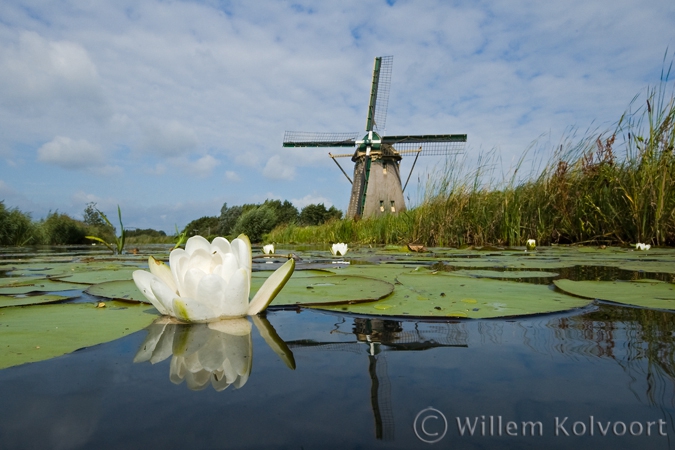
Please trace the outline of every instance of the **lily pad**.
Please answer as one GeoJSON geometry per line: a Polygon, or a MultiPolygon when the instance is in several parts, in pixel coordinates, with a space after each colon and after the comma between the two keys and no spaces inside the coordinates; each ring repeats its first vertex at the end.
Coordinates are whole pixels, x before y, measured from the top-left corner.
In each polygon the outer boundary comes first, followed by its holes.
{"type": "Polygon", "coordinates": [[[39,279],[26,284],[19,284],[0,288],[0,295],[9,295],[26,294],[36,292],[55,292],[71,290],[78,290],[83,288],[83,286],[79,284],[55,281],[46,279],[39,279]]]}
{"type": "Polygon", "coordinates": [[[428,273],[418,272],[398,275],[397,279],[400,283],[393,294],[385,299],[373,303],[335,306],[321,306],[316,308],[372,315],[425,317],[463,317],[477,319],[529,315],[562,311],[587,306],[591,301],[558,293],[543,285],[487,279],[481,279],[448,275],[444,273],[428,273]]]}
{"type": "Polygon", "coordinates": [[[0,296],[0,308],[16,306],[21,306],[42,304],[59,302],[74,298],[74,296],[66,296],[51,294],[44,294],[40,295],[31,295],[33,296],[19,295],[10,296],[4,295],[0,296]]]}
{"type": "Polygon", "coordinates": [[[132,280],[132,274],[134,270],[127,269],[111,270],[96,270],[77,273],[69,276],[61,277],[60,280],[73,283],[86,284],[90,285],[104,282],[122,280],[132,280]]]}
{"type": "Polygon", "coordinates": [[[148,312],[148,306],[109,302],[105,308],[96,308],[93,304],[77,303],[68,303],[53,305],[42,305],[27,307],[1,308],[0,316],[0,369],[26,363],[44,360],[63,355],[79,349],[114,340],[139,330],[149,325],[157,316],[148,312]]]}
{"type": "Polygon", "coordinates": [[[558,273],[541,271],[516,271],[512,270],[508,271],[482,270],[475,269],[477,270],[459,270],[452,272],[453,274],[481,278],[510,278],[514,279],[527,278],[540,278],[555,277],[559,275],[558,273]]]}
{"type": "Polygon", "coordinates": [[[304,278],[291,278],[271,304],[271,306],[282,306],[336,304],[376,301],[390,295],[394,289],[393,284],[380,280],[365,277],[353,276],[332,275],[328,276],[304,278]]]}
{"type": "Polygon", "coordinates": [[[567,293],[581,297],[603,300],[642,307],[675,310],[675,284],[650,280],[650,282],[606,281],[574,281],[564,279],[553,281],[557,287],[567,293]]]}
{"type": "Polygon", "coordinates": [[[84,292],[91,295],[111,299],[126,301],[132,301],[145,303],[149,303],[148,301],[132,280],[119,280],[117,281],[109,281],[93,285],[87,288],[84,292]]]}

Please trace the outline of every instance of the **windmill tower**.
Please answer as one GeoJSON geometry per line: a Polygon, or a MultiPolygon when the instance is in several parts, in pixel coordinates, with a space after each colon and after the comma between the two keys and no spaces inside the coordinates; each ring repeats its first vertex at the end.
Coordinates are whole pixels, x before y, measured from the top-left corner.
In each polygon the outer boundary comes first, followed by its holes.
{"type": "Polygon", "coordinates": [[[419,156],[449,155],[463,151],[467,138],[467,134],[413,135],[383,136],[385,127],[393,60],[393,56],[375,57],[371,90],[366,123],[366,134],[359,140],[361,133],[288,132],[284,134],[283,147],[356,147],[354,153],[329,155],[352,184],[352,188],[347,217],[367,217],[404,211],[405,205],[403,194],[419,156]],[[416,154],[405,185],[401,183],[400,164],[404,154],[416,154]],[[350,157],[354,165],[353,182],[335,158],[350,157]]]}

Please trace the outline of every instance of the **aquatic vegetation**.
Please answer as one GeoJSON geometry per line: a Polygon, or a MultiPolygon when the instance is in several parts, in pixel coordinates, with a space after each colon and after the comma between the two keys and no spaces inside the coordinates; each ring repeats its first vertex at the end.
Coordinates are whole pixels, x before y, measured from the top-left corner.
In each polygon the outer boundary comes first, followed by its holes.
{"type": "Polygon", "coordinates": [[[533,239],[528,239],[526,243],[526,249],[529,251],[533,251],[536,247],[536,241],[533,239]]]}
{"type": "Polygon", "coordinates": [[[268,244],[263,246],[263,253],[266,254],[274,254],[275,252],[274,245],[272,244],[268,244]]]}
{"type": "Polygon", "coordinates": [[[652,247],[648,244],[640,243],[635,244],[636,250],[643,251],[649,250],[652,247]]]}
{"type": "MultiPolygon", "coordinates": [[[[385,318],[415,317],[448,320],[514,317],[578,309],[586,311],[588,306],[602,302],[663,310],[675,310],[675,254],[672,249],[657,247],[641,253],[630,247],[569,246],[538,247],[535,253],[523,253],[522,248],[484,247],[477,249],[429,248],[425,254],[410,252],[400,246],[350,249],[350,265],[336,264],[323,250],[297,250],[299,271],[290,272],[296,263],[279,256],[252,259],[250,246],[243,237],[230,243],[232,255],[224,257],[231,266],[230,282],[237,271],[251,282],[249,291],[235,302],[241,316],[265,309],[314,308],[342,314],[354,314],[385,318]]],[[[3,333],[18,333],[35,346],[44,348],[40,336],[49,326],[58,327],[64,344],[53,351],[38,354],[29,347],[0,347],[0,368],[32,361],[38,356],[48,358],[140,329],[156,318],[166,304],[158,301],[157,311],[147,306],[152,300],[141,293],[132,278],[135,271],[145,266],[148,250],[157,254],[157,247],[141,248],[141,254],[104,255],[97,249],[74,249],[64,254],[33,253],[30,257],[5,257],[0,264],[0,319],[3,333]],[[79,323],[98,319],[110,321],[110,333],[79,323]],[[62,319],[62,315],[75,315],[73,321],[62,319]],[[71,332],[84,334],[73,339],[71,332]],[[103,299],[105,307],[95,307],[103,299]],[[24,352],[19,358],[13,351],[24,352]]],[[[170,254],[171,244],[155,258],[150,257],[151,272],[140,271],[153,296],[171,300],[170,307],[183,303],[176,278],[199,294],[201,282],[223,262],[222,242],[210,243],[202,238],[192,238],[185,247],[170,254]],[[171,267],[159,261],[159,256],[172,262],[171,267]]],[[[200,317],[187,308],[188,319],[213,321],[211,316],[200,317]]],[[[274,350],[289,365],[291,360],[283,350],[274,350]]],[[[204,287],[205,293],[222,283],[204,287]]],[[[274,333],[260,331],[274,341],[274,333]]],[[[251,315],[252,322],[265,318],[251,315]]],[[[178,318],[186,320],[179,307],[178,318]]]]}
{"type": "Polygon", "coordinates": [[[266,308],[282,288],[293,272],[295,263],[292,257],[265,282],[249,304],[252,258],[250,241],[247,236],[241,235],[231,242],[221,237],[217,237],[210,243],[202,236],[193,236],[188,240],[184,249],[173,249],[169,257],[170,267],[152,257],[148,258],[150,272],[139,270],[133,272],[133,278],[140,291],[161,313],[189,322],[204,322],[227,318],[234,318],[257,314],[266,308]]]}
{"type": "MultiPolygon", "coordinates": [[[[96,241],[102,243],[111,250],[113,254],[121,254],[123,250],[125,245],[126,233],[122,221],[121,214],[121,210],[118,204],[118,217],[120,225],[120,236],[114,236],[115,242],[113,243],[109,243],[104,239],[100,237],[94,236],[85,236],[85,238],[96,241]]],[[[103,219],[108,226],[112,229],[114,229],[114,227],[105,214],[99,210],[95,208],[97,212],[103,219]]]]}

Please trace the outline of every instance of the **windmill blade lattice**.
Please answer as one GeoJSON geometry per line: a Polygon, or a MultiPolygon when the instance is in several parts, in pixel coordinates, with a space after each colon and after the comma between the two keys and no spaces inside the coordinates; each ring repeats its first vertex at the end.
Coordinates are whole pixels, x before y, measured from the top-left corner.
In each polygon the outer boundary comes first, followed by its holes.
{"type": "Polygon", "coordinates": [[[375,59],[371,92],[366,128],[366,131],[376,130],[379,133],[383,133],[386,127],[386,121],[393,63],[393,56],[383,56],[375,59]]]}
{"type": "Polygon", "coordinates": [[[362,134],[356,132],[350,133],[316,132],[285,131],[283,145],[285,147],[354,147],[356,139],[362,134]]]}
{"type": "Polygon", "coordinates": [[[467,138],[467,134],[453,134],[451,135],[430,135],[388,136],[383,137],[382,142],[391,145],[401,154],[411,154],[418,153],[422,156],[444,156],[462,153],[465,149],[467,138]]]}

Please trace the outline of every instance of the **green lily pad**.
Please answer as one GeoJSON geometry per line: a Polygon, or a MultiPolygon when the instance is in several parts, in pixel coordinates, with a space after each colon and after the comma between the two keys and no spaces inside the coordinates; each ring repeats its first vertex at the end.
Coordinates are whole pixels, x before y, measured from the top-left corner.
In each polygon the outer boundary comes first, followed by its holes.
{"type": "Polygon", "coordinates": [[[114,340],[139,330],[149,325],[158,316],[148,312],[148,306],[109,302],[105,308],[96,308],[93,304],[71,303],[25,307],[1,308],[0,316],[0,369],[27,363],[45,360],[72,352],[78,349],[114,340]]]}
{"type": "Polygon", "coordinates": [[[475,269],[477,270],[459,270],[452,272],[453,274],[480,278],[511,278],[515,279],[524,278],[540,278],[555,277],[559,275],[558,273],[541,271],[512,271],[514,270],[506,271],[482,270],[475,269]]]}
{"type": "Polygon", "coordinates": [[[564,279],[553,281],[557,287],[567,293],[581,297],[603,300],[642,307],[675,310],[675,284],[649,280],[649,282],[607,281],[574,281],[564,279]]]}
{"type": "Polygon", "coordinates": [[[147,303],[149,302],[137,287],[133,280],[119,280],[117,281],[109,281],[93,285],[89,287],[84,291],[88,294],[109,299],[147,303]]]}
{"type": "Polygon", "coordinates": [[[10,296],[4,295],[0,296],[0,308],[16,306],[21,306],[42,304],[59,302],[73,298],[75,296],[66,296],[51,294],[44,294],[40,295],[31,295],[33,296],[19,295],[10,296]]]}
{"type": "Polygon", "coordinates": [[[131,280],[132,276],[133,270],[124,268],[126,269],[110,270],[99,270],[87,271],[59,278],[59,279],[67,282],[83,284],[88,284],[90,285],[104,282],[122,280],[131,280]]]}
{"type": "Polygon", "coordinates": [[[270,305],[275,306],[315,305],[326,304],[338,304],[375,301],[390,295],[394,289],[393,284],[380,280],[358,276],[340,275],[304,278],[291,278],[270,305]]]}
{"type": "Polygon", "coordinates": [[[9,295],[26,294],[36,292],[55,292],[71,290],[78,290],[83,288],[83,285],[71,283],[50,280],[48,279],[39,279],[26,284],[19,284],[0,288],[0,295],[9,295]]]}
{"type": "Polygon", "coordinates": [[[477,319],[528,315],[561,311],[587,306],[591,301],[554,292],[546,286],[515,282],[454,276],[443,273],[428,273],[418,272],[396,276],[399,284],[391,296],[374,303],[333,306],[322,306],[314,308],[373,315],[427,317],[464,317],[477,319]]]}

